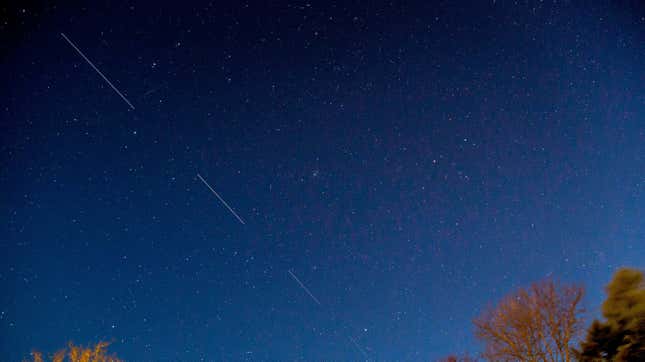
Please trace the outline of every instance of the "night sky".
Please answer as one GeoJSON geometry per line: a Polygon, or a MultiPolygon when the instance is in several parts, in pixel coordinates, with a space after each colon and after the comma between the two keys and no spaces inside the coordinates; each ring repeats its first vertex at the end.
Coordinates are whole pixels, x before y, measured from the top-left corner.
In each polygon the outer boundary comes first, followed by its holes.
{"type": "Polygon", "coordinates": [[[110,349],[128,361],[429,361],[454,352],[478,353],[471,322],[481,309],[515,288],[548,276],[587,286],[586,305],[595,318],[607,283],[618,266],[645,267],[645,6],[640,2],[465,1],[385,3],[350,1],[338,6],[325,2],[176,2],[173,6],[150,2],[115,3],[99,2],[49,5],[2,5],[0,157],[1,262],[0,267],[0,353],[7,362],[21,360],[33,347],[50,353],[71,341],[84,344],[105,340],[114,342],[110,349]],[[134,106],[130,107],[60,33],[64,33],[134,106]],[[198,173],[245,222],[238,220],[205,184],[198,173]]]}

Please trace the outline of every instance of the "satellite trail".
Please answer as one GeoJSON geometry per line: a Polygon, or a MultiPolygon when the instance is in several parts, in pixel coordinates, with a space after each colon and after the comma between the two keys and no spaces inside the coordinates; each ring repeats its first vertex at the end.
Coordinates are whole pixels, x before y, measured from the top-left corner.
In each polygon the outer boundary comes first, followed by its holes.
{"type": "Polygon", "coordinates": [[[312,299],[320,306],[322,306],[322,304],[320,302],[309,290],[297,277],[291,270],[288,270],[288,271],[291,276],[312,299]]]}
{"type": "Polygon", "coordinates": [[[356,342],[354,338],[353,338],[349,335],[348,334],[348,338],[353,344],[360,352],[366,359],[369,359],[369,357],[367,354],[360,345],[356,342]]]}
{"type": "MultiPolygon", "coordinates": [[[[300,286],[318,305],[322,307],[321,303],[311,292],[299,279],[291,270],[287,270],[290,275],[300,286]]],[[[367,360],[369,360],[369,356],[361,346],[357,342],[351,335],[347,334],[346,335],[348,339],[365,358],[367,360]]],[[[332,320],[336,320],[335,319],[331,310],[328,310],[329,313],[332,313],[332,320]]]]}
{"type": "Polygon", "coordinates": [[[63,32],[61,35],[79,54],[87,63],[91,65],[94,70],[101,76],[118,95],[134,110],[135,108],[130,102],[107,78],[83,53],[63,32]]]}
{"type": "Polygon", "coordinates": [[[197,174],[197,176],[212,192],[221,202],[239,221],[241,224],[245,225],[245,223],[243,220],[223,199],[208,183],[200,174],[197,174]]]}

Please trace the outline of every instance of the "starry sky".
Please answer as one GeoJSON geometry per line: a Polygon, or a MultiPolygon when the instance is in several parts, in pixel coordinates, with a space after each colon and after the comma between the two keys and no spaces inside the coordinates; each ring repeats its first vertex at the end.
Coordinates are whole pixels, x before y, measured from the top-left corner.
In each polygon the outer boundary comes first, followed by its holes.
{"type": "Polygon", "coordinates": [[[110,349],[128,361],[429,361],[454,352],[478,352],[470,322],[482,308],[515,288],[548,276],[587,285],[587,308],[596,313],[606,283],[617,266],[645,267],[645,7],[638,1],[610,2],[499,1],[323,2],[139,2],[75,2],[2,5],[1,158],[0,355],[17,362],[33,348],[51,352],[71,341],[84,344],[104,340],[114,341],[110,349]],[[129,106],[60,33],[73,42],[133,105],[129,106]],[[242,224],[200,179],[198,174],[241,216],[242,224]]]}

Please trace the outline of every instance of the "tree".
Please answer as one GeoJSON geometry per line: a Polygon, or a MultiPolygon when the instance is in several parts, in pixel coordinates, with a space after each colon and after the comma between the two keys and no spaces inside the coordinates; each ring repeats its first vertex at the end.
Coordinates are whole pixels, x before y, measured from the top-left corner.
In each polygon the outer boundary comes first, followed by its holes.
{"type": "Polygon", "coordinates": [[[441,359],[437,362],[476,362],[476,359],[468,356],[467,355],[463,356],[450,355],[450,356],[441,359]]]}
{"type": "Polygon", "coordinates": [[[607,293],[607,298],[602,306],[602,312],[606,322],[595,320],[588,330],[586,339],[582,342],[580,350],[575,352],[578,360],[584,362],[592,362],[613,361],[620,362],[645,361],[645,285],[643,273],[635,269],[624,268],[617,271],[606,289],[607,293]]]}
{"type": "MultiPolygon", "coordinates": [[[[107,342],[99,342],[93,347],[89,347],[77,346],[70,342],[68,348],[69,349],[62,349],[56,352],[51,358],[51,362],[124,362],[115,356],[107,354],[107,348],[110,344],[107,342]]],[[[43,353],[35,351],[31,353],[33,362],[44,362],[43,353]]],[[[25,362],[29,362],[29,360],[25,360],[25,362]]]]}
{"type": "Polygon", "coordinates": [[[550,279],[532,284],[528,289],[520,288],[517,292],[507,295],[493,308],[486,310],[474,320],[476,337],[484,344],[483,358],[490,361],[520,361],[543,362],[571,361],[573,357],[571,349],[573,343],[582,331],[580,303],[585,290],[580,286],[559,284],[550,279]]]}

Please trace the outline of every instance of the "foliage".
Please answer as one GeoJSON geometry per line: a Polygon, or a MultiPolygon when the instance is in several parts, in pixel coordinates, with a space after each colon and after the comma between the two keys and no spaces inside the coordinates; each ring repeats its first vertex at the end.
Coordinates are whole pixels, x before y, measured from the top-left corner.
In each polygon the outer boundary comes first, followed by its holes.
{"type": "Polygon", "coordinates": [[[588,330],[586,339],[582,342],[580,350],[576,352],[578,360],[584,362],[596,362],[611,361],[620,362],[645,361],[645,286],[643,273],[637,270],[625,268],[617,271],[612,280],[606,288],[607,298],[602,307],[602,312],[606,322],[595,320],[588,330]]]}
{"type": "Polygon", "coordinates": [[[531,285],[528,289],[521,288],[516,292],[506,296],[496,307],[485,311],[474,321],[476,337],[483,342],[485,349],[481,356],[488,361],[534,361],[547,362],[572,360],[571,346],[582,330],[580,315],[582,311],[579,306],[585,289],[575,285],[562,285],[548,279],[531,285]]]}
{"type": "MultiPolygon", "coordinates": [[[[99,342],[93,347],[84,347],[79,345],[75,345],[70,342],[67,348],[62,349],[53,354],[51,358],[51,362],[124,362],[115,356],[107,354],[107,348],[110,344],[107,342],[99,342]]],[[[44,362],[43,355],[41,352],[34,351],[36,352],[32,352],[32,362],[44,362]]],[[[29,362],[29,360],[25,360],[25,362],[29,362]]]]}

